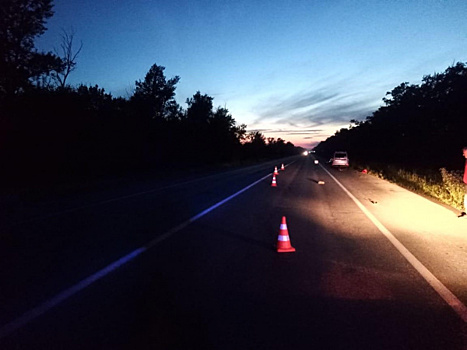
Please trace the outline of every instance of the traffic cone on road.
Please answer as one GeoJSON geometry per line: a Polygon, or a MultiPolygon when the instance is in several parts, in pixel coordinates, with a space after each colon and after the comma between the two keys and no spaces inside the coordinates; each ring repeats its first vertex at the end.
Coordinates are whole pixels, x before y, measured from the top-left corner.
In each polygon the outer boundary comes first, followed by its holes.
{"type": "Polygon", "coordinates": [[[281,171],[284,171],[285,169],[285,167],[283,163],[282,163],[281,167],[281,171]]]}
{"type": "Polygon", "coordinates": [[[275,175],[273,175],[272,184],[271,182],[271,187],[277,187],[276,179],[275,175]]]}
{"type": "Polygon", "coordinates": [[[282,218],[282,222],[280,226],[280,231],[278,237],[277,248],[277,252],[293,252],[296,250],[291,245],[286,222],[286,218],[284,215],[282,218]]]}
{"type": "Polygon", "coordinates": [[[278,175],[279,174],[277,169],[277,165],[274,170],[274,175],[278,175]]]}

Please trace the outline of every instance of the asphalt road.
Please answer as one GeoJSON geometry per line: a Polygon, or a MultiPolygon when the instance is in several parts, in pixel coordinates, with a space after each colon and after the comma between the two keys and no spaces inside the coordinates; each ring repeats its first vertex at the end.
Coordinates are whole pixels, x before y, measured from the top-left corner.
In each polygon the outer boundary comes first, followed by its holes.
{"type": "Polygon", "coordinates": [[[102,191],[34,203],[11,202],[2,206],[0,261],[0,349],[467,349],[467,220],[457,218],[453,211],[377,178],[351,170],[341,171],[317,164],[310,156],[285,159],[286,169],[277,176],[277,187],[271,187],[273,163],[221,173],[163,181],[130,182],[102,191]],[[275,248],[282,216],[286,217],[293,253],[277,253],[275,248]]]}

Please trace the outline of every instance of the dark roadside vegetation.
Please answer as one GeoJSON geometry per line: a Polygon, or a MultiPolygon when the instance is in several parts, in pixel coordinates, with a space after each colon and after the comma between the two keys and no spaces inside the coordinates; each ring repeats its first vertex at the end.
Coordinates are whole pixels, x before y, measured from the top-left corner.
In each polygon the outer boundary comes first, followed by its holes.
{"type": "Polygon", "coordinates": [[[360,170],[365,169],[372,173],[401,185],[409,189],[432,197],[458,209],[462,209],[464,190],[462,179],[463,169],[465,160],[462,155],[462,148],[467,145],[467,67],[465,63],[458,62],[441,73],[424,76],[420,85],[405,82],[396,87],[383,98],[384,105],[363,121],[351,120],[349,128],[342,129],[316,147],[316,152],[329,159],[335,150],[347,150],[352,165],[360,170]]]}
{"type": "Polygon", "coordinates": [[[246,165],[297,154],[303,150],[281,139],[267,138],[260,131],[247,131],[247,125],[238,125],[226,107],[214,107],[213,98],[198,91],[186,101],[186,108],[179,105],[175,99],[178,76],[167,78],[164,74],[164,67],[154,64],[143,79],[136,81],[134,91],[125,98],[113,96],[98,86],[70,86],[66,80],[76,67],[78,57],[83,45],[77,45],[73,32],[63,31],[61,49],[54,52],[38,52],[34,46],[34,40],[45,32],[47,19],[53,15],[52,0],[5,0],[0,3],[0,156],[2,167],[0,174],[0,192],[5,193],[18,193],[35,196],[52,192],[84,190],[90,186],[111,179],[144,174],[154,176],[246,165]]]}

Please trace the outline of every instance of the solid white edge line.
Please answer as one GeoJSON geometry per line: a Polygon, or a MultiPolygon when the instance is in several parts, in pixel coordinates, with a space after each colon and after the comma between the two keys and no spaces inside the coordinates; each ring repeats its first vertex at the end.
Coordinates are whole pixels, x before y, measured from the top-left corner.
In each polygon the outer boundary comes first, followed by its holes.
{"type": "Polygon", "coordinates": [[[458,315],[467,324],[467,307],[432,273],[393,235],[366,207],[331,174],[321,163],[320,166],[341,188],[355,203],[372,222],[378,229],[393,245],[402,255],[443,299],[458,315]]]}
{"type": "Polygon", "coordinates": [[[269,173],[263,177],[247,186],[230,196],[224,199],[198,214],[192,217],[186,221],[172,228],[148,243],[146,245],[136,249],[132,252],[113,262],[97,272],[82,280],[73,286],[59,293],[53,297],[34,308],[26,312],[21,316],[6,324],[0,327],[0,339],[4,338],[21,328],[60,304],[66,300],[119,268],[135,258],[139,255],[160,243],[171,236],[212,211],[222,205],[269,177],[273,173],[269,173]]]}

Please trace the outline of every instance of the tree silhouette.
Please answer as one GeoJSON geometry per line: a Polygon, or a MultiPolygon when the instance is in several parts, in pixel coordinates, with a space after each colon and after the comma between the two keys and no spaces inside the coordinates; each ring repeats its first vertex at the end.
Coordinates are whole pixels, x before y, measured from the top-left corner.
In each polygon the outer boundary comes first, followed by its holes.
{"type": "Polygon", "coordinates": [[[207,95],[208,94],[201,95],[200,91],[197,91],[192,98],[187,98],[186,102],[188,106],[187,112],[187,116],[188,120],[198,123],[207,123],[209,119],[212,115],[213,103],[213,98],[207,95]]]}
{"type": "MultiPolygon", "coordinates": [[[[60,46],[61,48],[61,57],[62,63],[59,70],[52,73],[53,77],[58,83],[60,87],[64,87],[66,85],[66,81],[70,73],[75,70],[76,66],[76,61],[77,57],[81,51],[83,45],[82,41],[78,49],[74,53],[73,49],[74,31],[72,30],[69,32],[62,30],[62,36],[61,34],[62,41],[60,46]]],[[[60,56],[59,50],[55,50],[56,55],[60,56]]]]}
{"type": "Polygon", "coordinates": [[[179,81],[181,79],[177,76],[167,80],[164,74],[165,67],[154,64],[149,70],[143,81],[135,81],[136,88],[132,100],[136,104],[139,111],[149,118],[154,119],[161,119],[166,116],[167,108],[173,103],[175,94],[176,85],[179,81]]]}
{"type": "Polygon", "coordinates": [[[213,108],[213,97],[197,92],[186,101],[188,107],[185,111],[175,100],[175,89],[180,78],[176,76],[168,80],[164,74],[165,68],[156,64],[150,68],[143,81],[135,81],[135,92],[127,99],[113,97],[97,85],[91,86],[80,85],[75,87],[66,84],[67,78],[76,66],[76,59],[81,49],[73,51],[74,32],[62,34],[62,58],[52,53],[38,53],[34,48],[34,39],[45,31],[45,20],[53,14],[51,0],[3,0],[0,4],[0,103],[0,157],[3,167],[0,173],[0,187],[54,186],[62,181],[80,183],[84,180],[119,173],[153,170],[162,171],[165,167],[190,168],[194,166],[215,165],[254,159],[260,160],[294,153],[294,145],[279,140],[266,144],[264,136],[259,132],[248,135],[244,124],[238,126],[226,107],[213,108]]]}
{"type": "Polygon", "coordinates": [[[442,73],[424,76],[420,85],[410,84],[406,82],[402,83],[386,94],[383,99],[384,105],[367,117],[365,121],[360,122],[355,120],[350,121],[353,125],[349,130],[343,129],[337,132],[331,137],[318,145],[316,150],[329,156],[334,151],[338,149],[344,149],[348,151],[353,159],[369,162],[391,163],[404,167],[437,169],[441,167],[456,167],[458,163],[458,155],[465,142],[465,130],[467,130],[467,65],[461,62],[449,67],[442,73]]]}
{"type": "Polygon", "coordinates": [[[34,39],[44,33],[46,29],[45,24],[47,19],[53,15],[51,0],[1,0],[0,5],[0,96],[12,95],[25,90],[30,84],[30,78],[48,74],[54,69],[59,69],[56,65],[58,61],[56,56],[51,53],[46,54],[37,52],[34,47],[34,39]]]}

